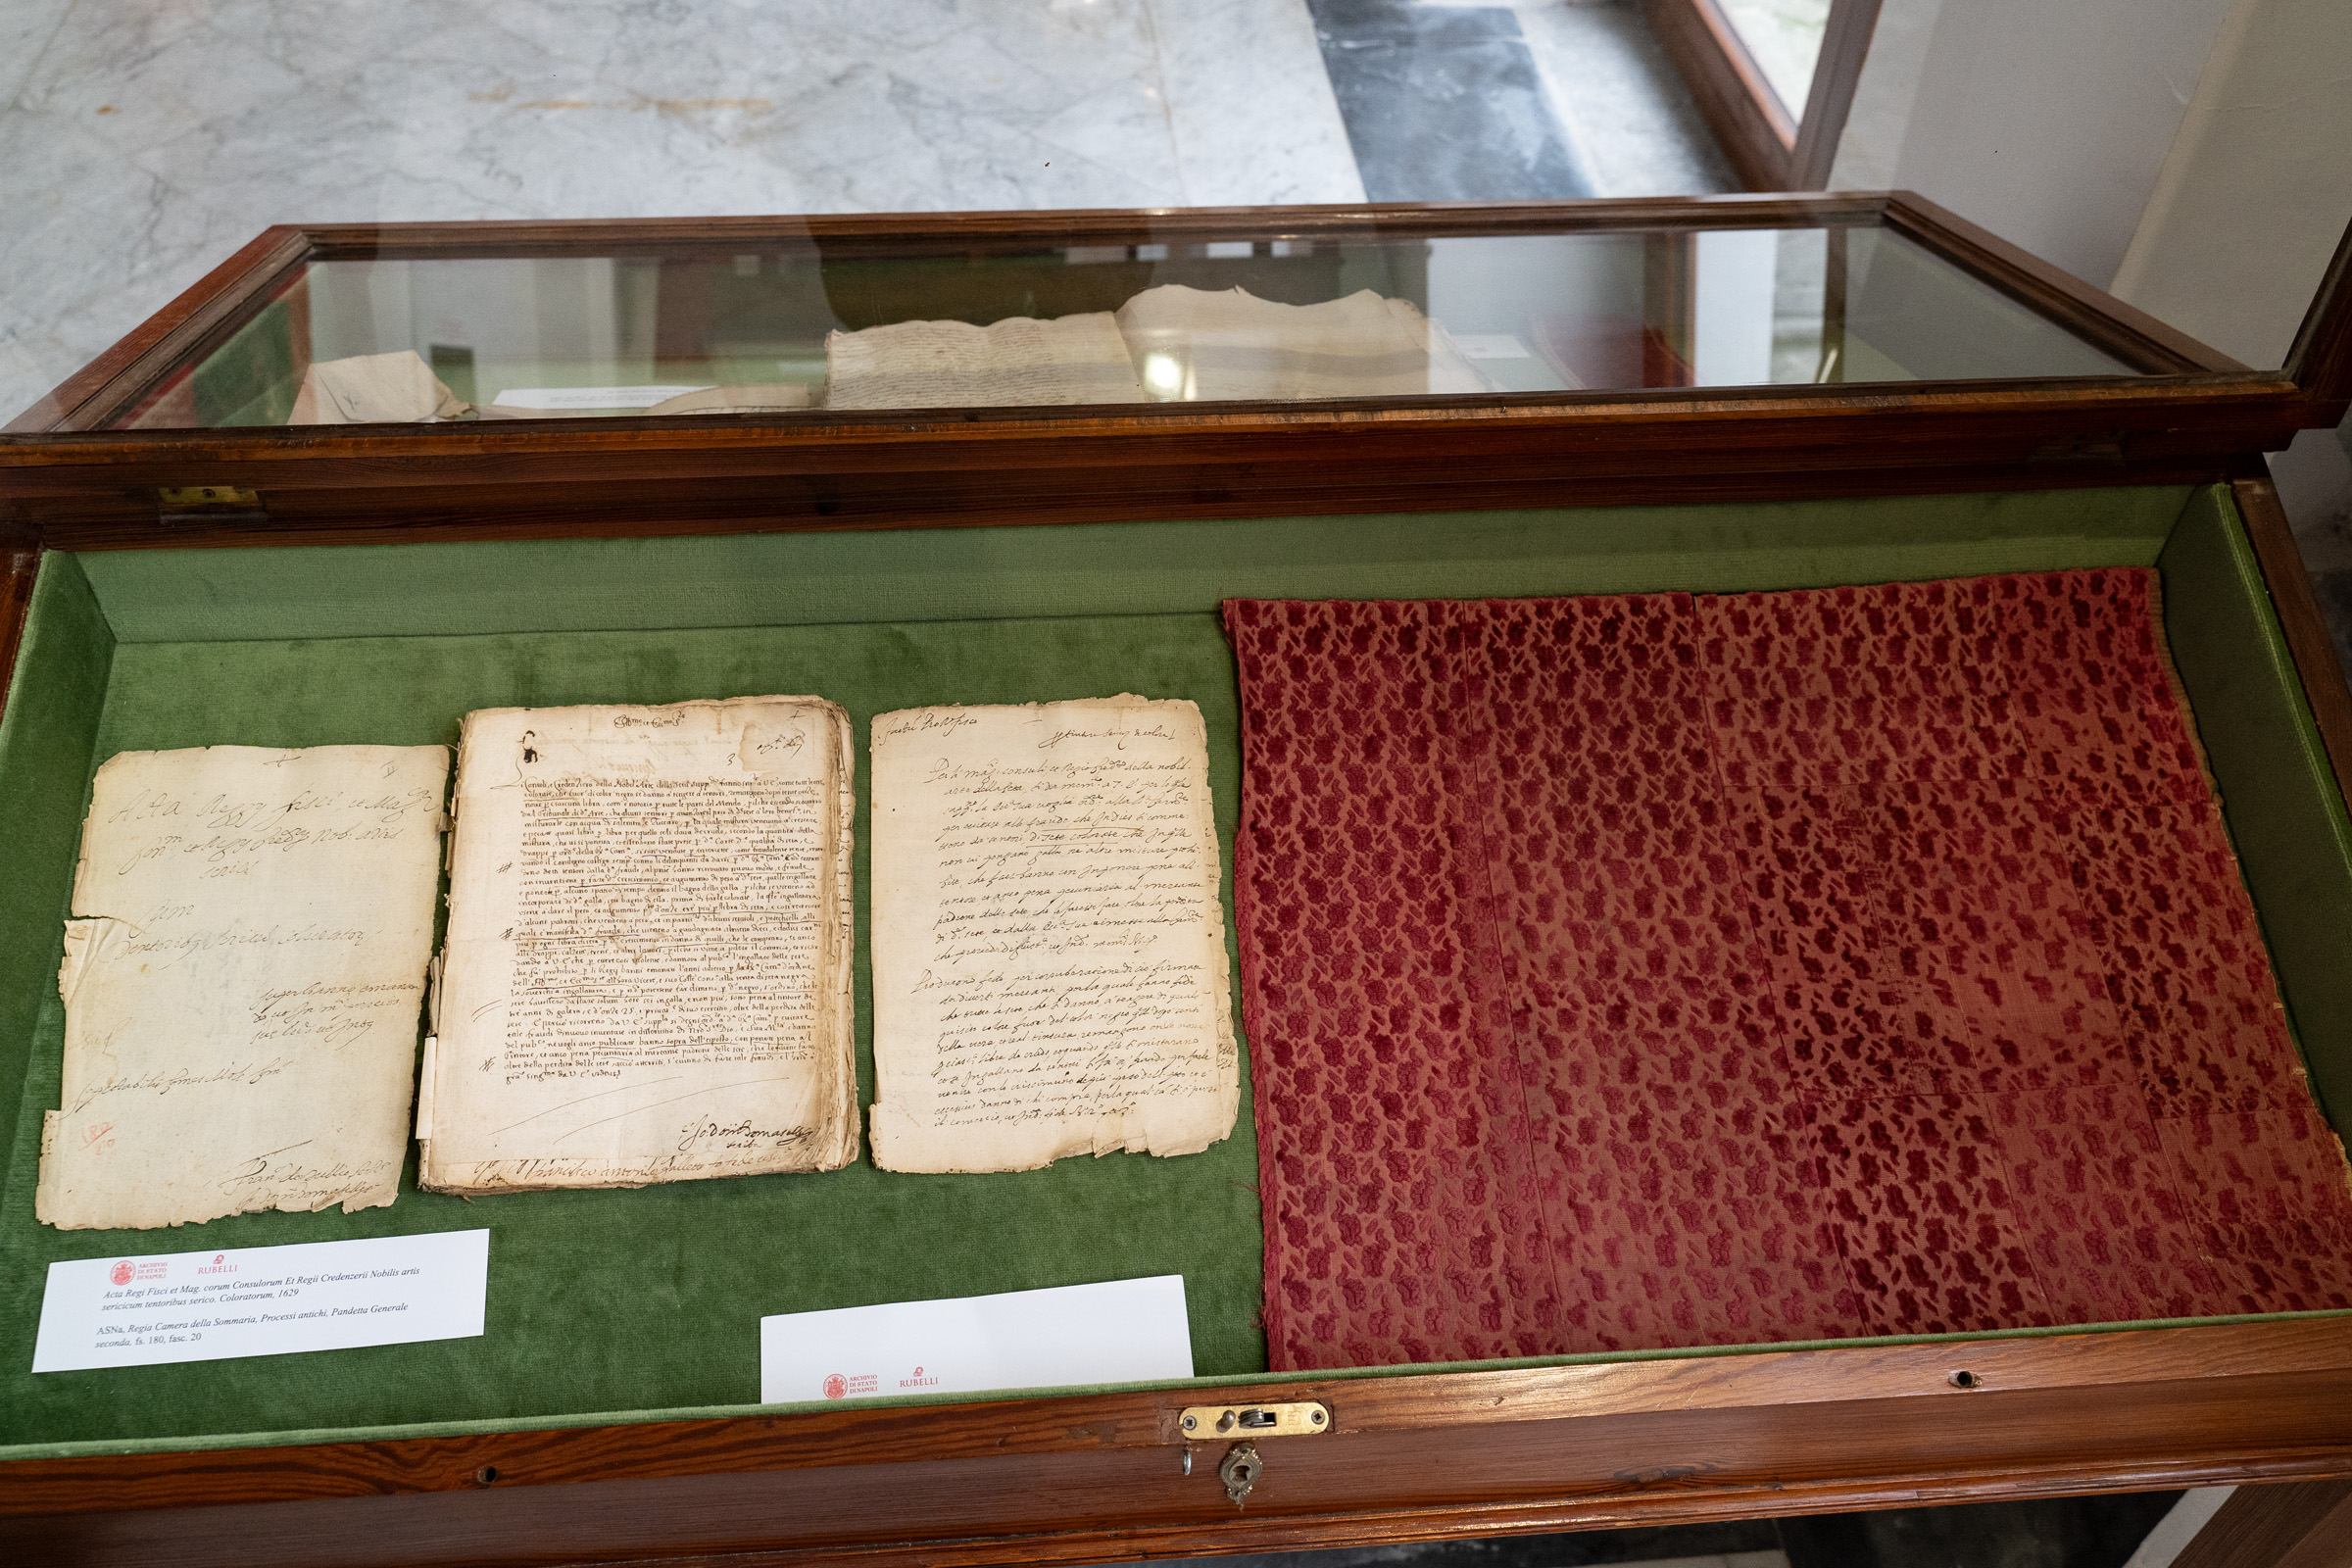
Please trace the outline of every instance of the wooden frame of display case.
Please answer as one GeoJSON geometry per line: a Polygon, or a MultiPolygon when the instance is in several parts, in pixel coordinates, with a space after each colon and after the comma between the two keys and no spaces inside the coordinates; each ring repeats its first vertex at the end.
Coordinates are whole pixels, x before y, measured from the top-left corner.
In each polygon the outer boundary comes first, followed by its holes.
{"type": "MultiPolygon", "coordinates": [[[[2259,453],[2341,416],[2352,392],[2352,300],[2342,254],[2285,371],[2248,371],[1911,196],[1474,208],[1302,209],[1212,214],[1060,214],[272,229],[59,390],[47,414],[0,438],[1,675],[10,666],[41,550],[678,533],[1061,520],[1703,500],[2229,481],[2340,785],[2352,795],[2352,706],[2259,453]],[[236,327],[294,267],[335,257],[720,253],[786,231],[829,243],[950,250],[998,239],[1539,228],[1756,225],[1884,220],[2153,374],[2132,378],[1181,407],[1100,414],[1020,411],[249,430],[103,430],[104,422],[236,327]],[[159,506],[158,488],[206,485],[256,492],[220,512],[159,506]]],[[[12,1560],[270,1564],[693,1562],[1067,1563],[2231,1483],[2299,1483],[2240,1494],[2230,1527],[2284,1562],[2340,1527],[2352,1458],[2352,1318],[2303,1318],[1964,1341],[1676,1355],[1569,1366],[1276,1380],[1213,1387],[337,1443],[25,1459],[0,1465],[0,1555],[12,1560]],[[1181,1404],[1321,1399],[1328,1435],[1266,1441],[1258,1489],[1237,1509],[1213,1476],[1220,1446],[1184,1441],[1181,1404]]]]}
{"type": "Polygon", "coordinates": [[[1805,104],[1785,104],[1715,0],[1642,0],[1642,14],[1745,187],[1759,191],[1826,189],[1840,136],[1846,123],[1881,8],[1881,0],[1832,0],[1805,104]]]}

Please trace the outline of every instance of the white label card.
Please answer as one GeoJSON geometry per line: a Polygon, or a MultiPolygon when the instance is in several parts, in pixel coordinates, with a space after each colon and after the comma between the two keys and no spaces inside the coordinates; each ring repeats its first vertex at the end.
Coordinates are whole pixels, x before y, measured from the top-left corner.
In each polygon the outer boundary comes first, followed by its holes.
{"type": "Polygon", "coordinates": [[[615,408],[646,408],[691,392],[710,390],[710,386],[682,385],[638,385],[606,387],[524,388],[503,390],[494,401],[494,406],[540,411],[590,410],[615,408]]]}
{"type": "Polygon", "coordinates": [[[761,1403],[1183,1379],[1194,1376],[1182,1275],[1172,1275],[1033,1291],[770,1316],[760,1319],[761,1403]]]}
{"type": "Polygon", "coordinates": [[[480,1336],[484,1332],[488,1230],[393,1238],[63,1261],[50,1264],[31,1369],[34,1373],[255,1356],[480,1336]]]}

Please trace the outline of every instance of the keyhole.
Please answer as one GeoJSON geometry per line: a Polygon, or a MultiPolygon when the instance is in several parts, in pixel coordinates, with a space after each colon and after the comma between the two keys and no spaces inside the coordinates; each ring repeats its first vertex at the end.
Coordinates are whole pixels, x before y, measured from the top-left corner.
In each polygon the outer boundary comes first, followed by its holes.
{"type": "Polygon", "coordinates": [[[1262,1460],[1252,1445],[1241,1444],[1229,1451],[1219,1466],[1219,1478],[1224,1483],[1228,1496],[1238,1507],[1252,1489],[1255,1481],[1262,1468],[1262,1460]]]}
{"type": "Polygon", "coordinates": [[[1954,1371],[1949,1374],[1947,1380],[1952,1387],[1962,1390],[1974,1390],[1982,1387],[1982,1382],[1973,1371],[1963,1369],[1954,1371]]]}

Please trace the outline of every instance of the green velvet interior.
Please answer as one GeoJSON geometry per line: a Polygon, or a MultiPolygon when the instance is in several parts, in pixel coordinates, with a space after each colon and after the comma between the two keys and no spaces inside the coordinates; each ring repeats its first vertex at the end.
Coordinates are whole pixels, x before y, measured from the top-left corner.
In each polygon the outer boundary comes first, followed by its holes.
{"type": "Polygon", "coordinates": [[[2341,1132],[2352,1109],[2352,826],[2243,529],[2223,488],[2194,492],[2158,559],[2165,597],[2167,632],[2283,994],[2318,1100],[2341,1132]]]}
{"type": "MultiPolygon", "coordinates": [[[[638,1191],[524,1194],[468,1201],[405,1189],[396,1205],[360,1214],[251,1214],[175,1232],[57,1232],[31,1220],[31,1142],[20,1152],[0,1230],[0,1442],[157,1436],[286,1426],[369,1425],[757,1399],[758,1318],[768,1313],[1168,1273],[1185,1275],[1198,1372],[1230,1374],[1261,1368],[1255,1146],[1246,1114],[1234,1137],[1200,1156],[1174,1160],[1120,1154],[1010,1176],[897,1176],[862,1163],[839,1173],[662,1185],[638,1191]],[[25,1373],[45,1265],[54,1258],[374,1236],[490,1226],[493,1278],[485,1337],[304,1356],[38,1375],[25,1373]]],[[[860,756],[874,711],[944,702],[1007,702],[1126,690],[1199,702],[1212,736],[1212,776],[1229,861],[1239,772],[1235,679],[1214,614],[711,630],[124,645],[117,649],[96,753],[207,744],[455,743],[459,717],[469,709],[817,691],[851,708],[860,756]]],[[[56,1103],[62,1010],[50,992],[24,1099],[29,1115],[56,1103]]],[[[871,1092],[870,994],[859,965],[859,1080],[871,1092]]],[[[858,818],[858,886],[864,887],[863,817],[858,818]]]]}
{"type": "MultiPolygon", "coordinates": [[[[360,1215],[252,1215],[163,1233],[56,1232],[31,1219],[40,1111],[55,1106],[63,1020],[53,985],[66,889],[91,771],[116,751],[219,744],[449,743],[470,708],[815,692],[843,701],[858,721],[861,814],[865,725],[876,710],[936,702],[1008,702],[1120,692],[1193,698],[1206,715],[1227,866],[1240,785],[1233,667],[1213,612],[1223,596],[1407,597],[1774,587],[2164,561],[2175,643],[2308,1052],[2326,1089],[2352,1070],[2340,956],[2352,890],[2345,825],[2272,618],[2221,493],[2148,489],[1756,506],[340,549],[131,552],[48,559],[0,740],[0,789],[11,804],[0,859],[12,893],[0,913],[0,1457],[107,1446],[433,1430],[736,1407],[757,1397],[757,1318],[767,1313],[1168,1272],[1185,1274],[1199,1373],[1227,1378],[1262,1370],[1254,1150],[1247,1103],[1234,1139],[1198,1157],[1116,1155],[1015,1176],[926,1177],[873,1170],[462,1201],[405,1190],[396,1206],[360,1215]],[[28,1374],[44,1267],[50,1259],[481,1227],[493,1230],[488,1333],[481,1339],[181,1366],[28,1374]]],[[[870,1095],[862,816],[858,827],[860,1078],[870,1095]]]]}

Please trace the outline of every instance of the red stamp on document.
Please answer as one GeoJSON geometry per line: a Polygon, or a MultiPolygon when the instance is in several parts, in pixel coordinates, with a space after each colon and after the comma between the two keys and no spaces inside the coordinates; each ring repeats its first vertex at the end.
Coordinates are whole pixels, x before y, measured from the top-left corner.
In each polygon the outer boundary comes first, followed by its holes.
{"type": "Polygon", "coordinates": [[[845,1396],[848,1391],[848,1380],[843,1374],[835,1373],[825,1377],[822,1386],[824,1396],[829,1399],[837,1399],[845,1396]]]}
{"type": "Polygon", "coordinates": [[[109,1271],[110,1282],[118,1287],[127,1285],[134,1277],[133,1265],[127,1261],[120,1261],[109,1271]]]}

